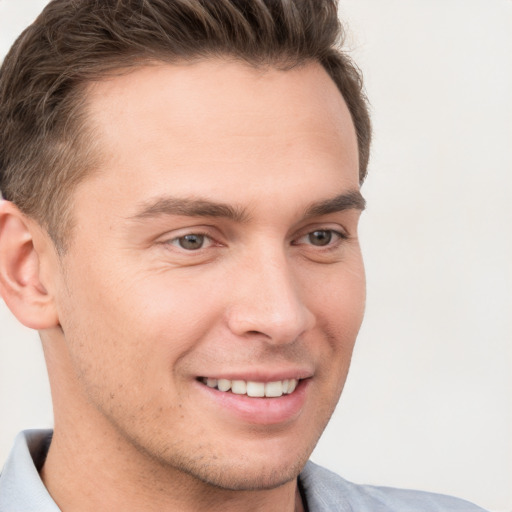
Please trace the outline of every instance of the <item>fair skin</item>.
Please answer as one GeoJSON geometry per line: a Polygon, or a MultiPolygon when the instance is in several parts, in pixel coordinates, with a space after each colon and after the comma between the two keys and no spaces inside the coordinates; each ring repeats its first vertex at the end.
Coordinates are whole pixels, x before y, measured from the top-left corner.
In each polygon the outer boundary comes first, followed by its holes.
{"type": "Polygon", "coordinates": [[[8,305],[23,323],[40,330],[51,382],[55,416],[55,434],[41,477],[62,511],[111,510],[136,511],[301,511],[296,479],[330,417],[342,391],[364,308],[366,281],[356,232],[363,201],[359,194],[357,142],[349,111],[333,82],[317,63],[286,71],[257,70],[238,63],[211,60],[184,66],[163,64],[140,68],[91,85],[88,92],[88,114],[102,147],[102,165],[73,191],[74,228],[66,254],[58,255],[44,229],[7,202],[0,204],[0,289],[8,305]],[[276,396],[253,397],[219,389],[219,380],[248,382],[258,391],[269,381],[276,396]],[[287,388],[294,379],[299,382],[295,389],[287,388]]]}

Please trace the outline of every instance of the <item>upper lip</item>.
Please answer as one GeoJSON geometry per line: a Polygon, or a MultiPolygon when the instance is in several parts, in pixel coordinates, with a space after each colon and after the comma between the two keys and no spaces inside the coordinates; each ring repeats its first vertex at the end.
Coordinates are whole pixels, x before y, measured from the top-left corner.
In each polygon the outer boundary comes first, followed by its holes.
{"type": "Polygon", "coordinates": [[[210,372],[199,376],[207,378],[233,380],[237,380],[259,382],[273,382],[294,379],[300,380],[312,377],[313,373],[310,369],[302,368],[294,368],[270,371],[268,369],[253,369],[245,371],[228,371],[210,372]]]}

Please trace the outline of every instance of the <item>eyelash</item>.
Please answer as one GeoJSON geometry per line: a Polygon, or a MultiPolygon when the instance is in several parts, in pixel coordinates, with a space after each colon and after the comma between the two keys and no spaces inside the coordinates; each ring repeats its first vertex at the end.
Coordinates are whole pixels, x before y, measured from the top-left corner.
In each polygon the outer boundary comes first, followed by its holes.
{"type": "Polygon", "coordinates": [[[187,233],[178,237],[176,237],[164,243],[172,245],[184,251],[189,252],[198,252],[202,249],[204,249],[203,245],[197,249],[193,250],[194,249],[187,249],[181,246],[180,241],[188,237],[193,237],[191,236],[199,237],[203,237],[211,242],[209,246],[216,245],[215,240],[207,233],[199,231],[193,232],[187,233]]]}
{"type": "Polygon", "coordinates": [[[332,229],[326,228],[319,228],[308,232],[302,235],[292,242],[293,245],[299,245],[299,241],[312,235],[316,233],[329,233],[329,239],[325,245],[315,245],[311,243],[306,244],[314,247],[325,250],[335,249],[341,242],[349,238],[346,234],[340,231],[332,229]]]}
{"type": "MultiPolygon", "coordinates": [[[[192,253],[200,251],[212,246],[217,245],[215,239],[207,233],[199,231],[194,231],[174,238],[164,243],[167,245],[171,245],[183,251],[192,253]],[[196,249],[188,249],[182,246],[180,242],[187,238],[185,237],[202,237],[210,242],[207,248],[203,244],[196,249]]],[[[334,229],[319,228],[308,232],[300,236],[292,241],[292,245],[301,245],[300,240],[304,239],[316,233],[325,233],[329,234],[329,239],[325,245],[316,245],[311,243],[305,244],[313,247],[317,247],[321,250],[327,250],[336,248],[340,242],[349,238],[349,236],[342,232],[334,229]]]]}

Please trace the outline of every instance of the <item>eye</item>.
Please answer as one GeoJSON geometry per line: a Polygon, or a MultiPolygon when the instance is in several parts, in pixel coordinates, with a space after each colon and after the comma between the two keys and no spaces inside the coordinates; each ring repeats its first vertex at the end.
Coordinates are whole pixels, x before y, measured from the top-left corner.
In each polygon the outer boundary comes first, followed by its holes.
{"type": "Polygon", "coordinates": [[[328,229],[319,229],[310,232],[302,236],[296,240],[295,245],[301,245],[303,244],[318,247],[322,247],[335,246],[338,241],[348,238],[347,236],[340,232],[334,230],[328,229]]]}
{"type": "Polygon", "coordinates": [[[207,235],[191,233],[174,239],[169,242],[173,245],[177,246],[185,250],[190,251],[194,251],[202,249],[206,245],[211,243],[211,239],[207,235]]]}
{"type": "Polygon", "coordinates": [[[307,240],[313,245],[318,246],[325,246],[329,244],[332,240],[333,236],[333,231],[329,230],[317,230],[306,235],[307,240]]]}

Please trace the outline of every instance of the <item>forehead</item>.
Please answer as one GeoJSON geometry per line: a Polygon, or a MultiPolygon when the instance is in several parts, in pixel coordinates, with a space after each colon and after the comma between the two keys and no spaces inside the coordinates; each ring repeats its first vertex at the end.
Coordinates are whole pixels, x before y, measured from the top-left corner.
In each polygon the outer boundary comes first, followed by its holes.
{"type": "Polygon", "coordinates": [[[250,182],[252,189],[268,186],[267,177],[278,180],[284,169],[292,168],[297,179],[318,180],[320,170],[326,170],[336,177],[339,186],[357,187],[358,177],[357,140],[349,112],[341,95],[327,73],[319,64],[313,63],[285,71],[271,68],[259,69],[240,63],[221,60],[210,60],[196,63],[179,65],[159,64],[144,67],[95,83],[88,91],[88,117],[102,152],[103,162],[100,178],[122,186],[129,182],[138,182],[141,193],[156,194],[158,188],[178,188],[180,193],[193,196],[199,187],[213,194],[224,180],[243,186],[250,182]]]}

